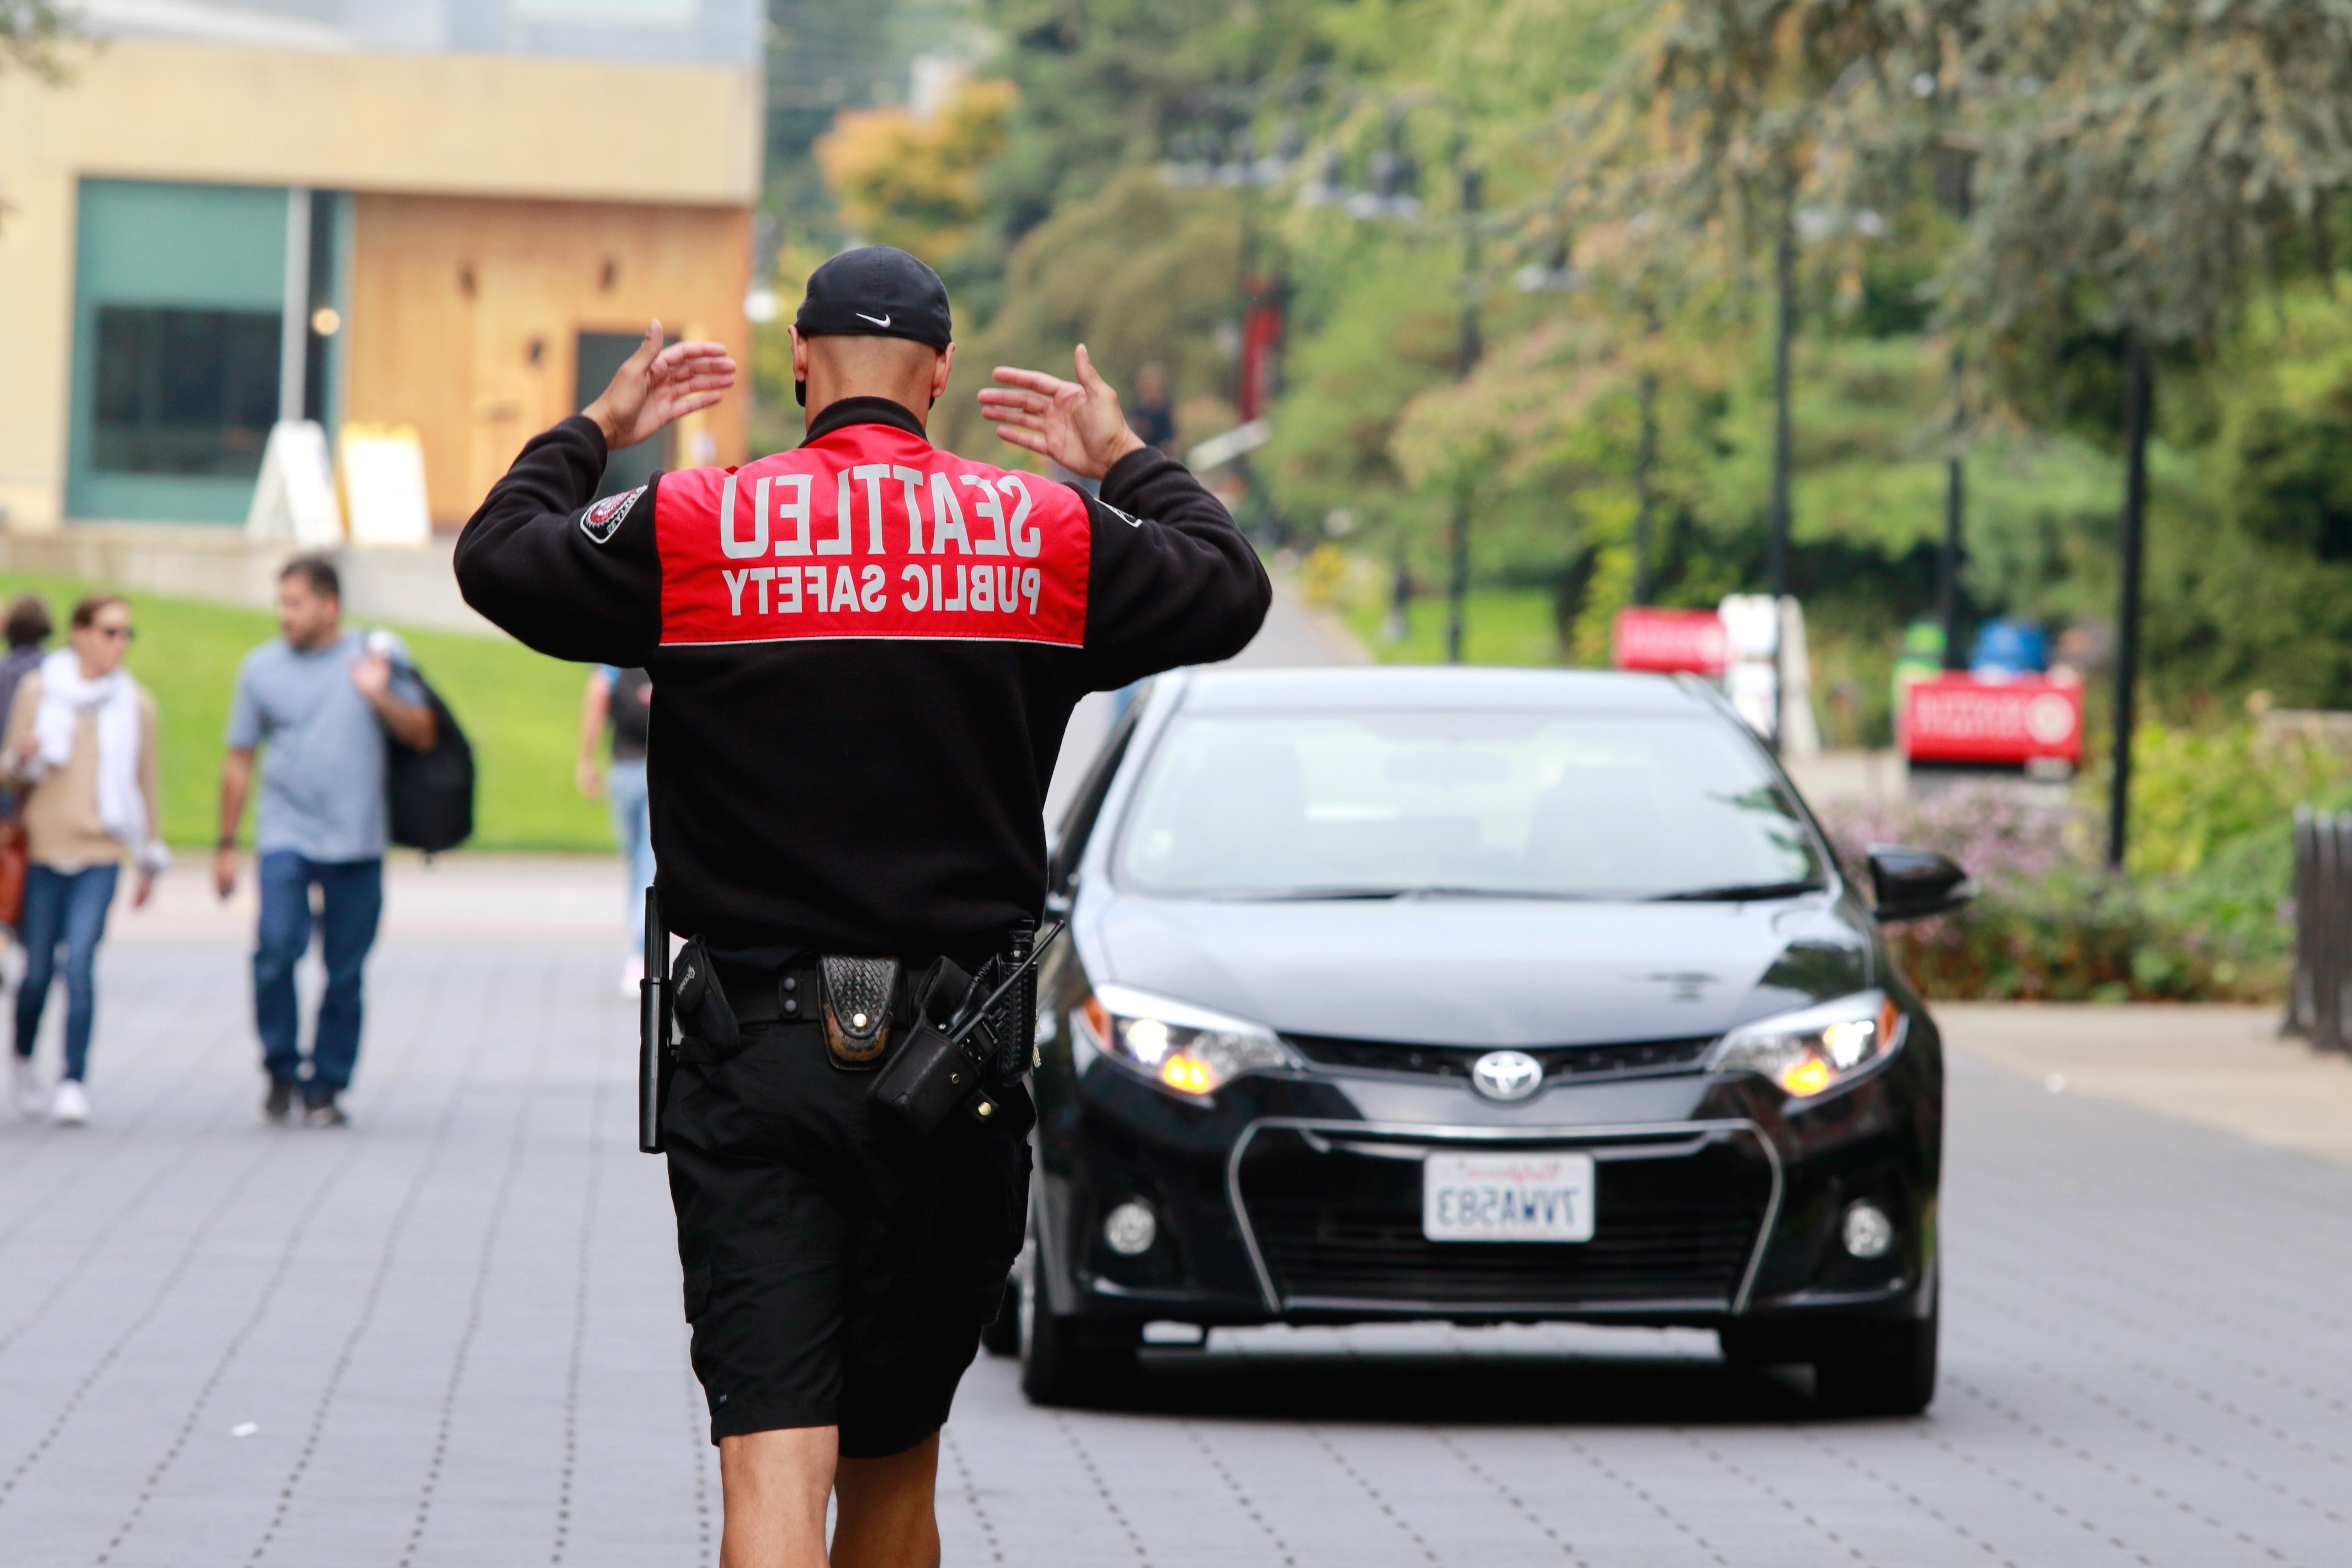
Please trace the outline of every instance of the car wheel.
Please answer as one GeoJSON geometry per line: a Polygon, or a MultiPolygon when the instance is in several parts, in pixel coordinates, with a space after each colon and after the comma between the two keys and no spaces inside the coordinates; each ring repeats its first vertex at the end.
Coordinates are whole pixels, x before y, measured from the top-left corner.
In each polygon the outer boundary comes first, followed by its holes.
{"type": "Polygon", "coordinates": [[[1022,1289],[1017,1273],[1007,1276],[997,1316],[982,1331],[981,1344],[990,1355],[1005,1358],[1017,1357],[1021,1352],[1021,1309],[1022,1289]]]}
{"type": "Polygon", "coordinates": [[[1887,1326],[1832,1353],[1813,1357],[1817,1403],[1826,1413],[1844,1416],[1895,1416],[1918,1415],[1931,1403],[1936,1389],[1939,1313],[1932,1312],[1926,1318],[1887,1326]]]}
{"type": "Polygon", "coordinates": [[[1043,1284],[1041,1248],[1035,1248],[1024,1273],[1017,1317],[1023,1393],[1031,1403],[1042,1405],[1093,1405],[1114,1402],[1130,1389],[1138,1373],[1138,1344],[1074,1318],[1054,1315],[1043,1284]]]}

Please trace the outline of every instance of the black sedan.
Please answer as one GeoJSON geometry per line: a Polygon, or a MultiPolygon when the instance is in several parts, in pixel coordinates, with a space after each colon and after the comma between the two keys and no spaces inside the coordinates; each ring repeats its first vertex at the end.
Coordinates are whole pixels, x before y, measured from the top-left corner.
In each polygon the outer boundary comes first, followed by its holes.
{"type": "Polygon", "coordinates": [[[1713,1327],[1735,1363],[1811,1363],[1822,1405],[1853,1414],[1920,1411],[1935,1390],[1942,1069],[1936,1025],[1886,954],[1880,923],[1952,907],[1969,892],[1958,867],[1915,850],[1873,852],[1874,903],[1856,895],[1796,789],[1720,698],[1696,681],[1570,672],[1353,669],[1186,673],[1156,681],[1110,736],[1059,830],[1052,888],[1072,923],[1041,980],[1033,1231],[1014,1284],[1024,1389],[1041,1403],[1097,1398],[1133,1371],[1144,1325],[1568,1321],[1713,1327]]]}

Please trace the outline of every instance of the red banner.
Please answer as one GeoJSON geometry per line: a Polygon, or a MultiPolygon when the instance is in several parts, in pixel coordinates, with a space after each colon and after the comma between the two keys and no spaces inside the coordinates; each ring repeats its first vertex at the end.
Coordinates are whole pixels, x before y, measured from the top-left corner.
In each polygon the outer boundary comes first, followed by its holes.
{"type": "Polygon", "coordinates": [[[1284,317],[1279,297],[1265,294],[1254,300],[1244,311],[1242,329],[1239,409],[1241,422],[1247,423],[1266,416],[1276,394],[1284,317]]]}
{"type": "Polygon", "coordinates": [[[1912,761],[2003,765],[2053,758],[2079,765],[2083,749],[2083,705],[2081,687],[2037,678],[1987,683],[1967,675],[1953,674],[1913,683],[1906,691],[1903,728],[1904,751],[1912,761]]]}
{"type": "Polygon", "coordinates": [[[1721,674],[1729,663],[1730,652],[1726,629],[1714,611],[1627,607],[1618,611],[1613,624],[1612,663],[1621,670],[1667,673],[1695,672],[1712,676],[1721,674]]]}

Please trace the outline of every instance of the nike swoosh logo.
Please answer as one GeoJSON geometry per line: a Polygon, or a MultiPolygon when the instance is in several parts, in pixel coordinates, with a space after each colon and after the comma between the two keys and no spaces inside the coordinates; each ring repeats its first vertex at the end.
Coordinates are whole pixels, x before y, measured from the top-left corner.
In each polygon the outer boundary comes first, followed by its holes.
{"type": "Polygon", "coordinates": [[[887,329],[891,324],[891,317],[887,314],[877,318],[862,312],[854,312],[862,320],[868,321],[881,328],[887,329]]]}

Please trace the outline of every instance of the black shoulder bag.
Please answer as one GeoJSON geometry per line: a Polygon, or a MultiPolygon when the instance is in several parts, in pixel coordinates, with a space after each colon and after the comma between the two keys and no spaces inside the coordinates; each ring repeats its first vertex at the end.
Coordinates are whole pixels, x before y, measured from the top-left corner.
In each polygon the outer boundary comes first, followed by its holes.
{"type": "Polygon", "coordinates": [[[454,848],[469,837],[474,830],[475,764],[469,742],[442,698],[413,666],[404,666],[402,671],[417,681],[435,722],[434,744],[427,750],[414,749],[388,736],[387,779],[390,839],[394,844],[420,850],[428,856],[454,848]]]}

